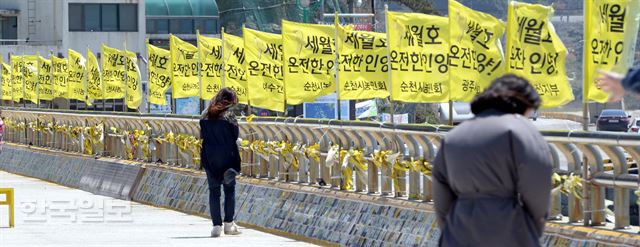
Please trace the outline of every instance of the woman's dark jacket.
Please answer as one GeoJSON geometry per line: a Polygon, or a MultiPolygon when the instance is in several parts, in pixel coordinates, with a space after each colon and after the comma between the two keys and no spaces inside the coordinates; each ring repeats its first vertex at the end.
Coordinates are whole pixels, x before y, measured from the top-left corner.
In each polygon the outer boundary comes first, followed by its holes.
{"type": "Polygon", "coordinates": [[[212,120],[206,119],[200,119],[201,137],[203,141],[201,152],[201,163],[203,168],[214,175],[222,177],[225,171],[232,168],[239,174],[241,160],[238,147],[236,143],[239,136],[239,127],[234,123],[226,119],[216,119],[212,120]]]}
{"type": "Polygon", "coordinates": [[[550,201],[552,162],[549,146],[535,126],[527,118],[520,115],[502,113],[488,109],[471,120],[465,121],[448,133],[442,142],[433,166],[433,188],[435,207],[442,231],[441,246],[445,247],[450,246],[519,246],[529,247],[540,246],[539,238],[542,236],[550,201]]]}
{"type": "Polygon", "coordinates": [[[632,93],[640,94],[640,66],[636,66],[638,67],[631,68],[625,76],[622,81],[622,84],[625,89],[626,90],[634,92],[632,93]]]}

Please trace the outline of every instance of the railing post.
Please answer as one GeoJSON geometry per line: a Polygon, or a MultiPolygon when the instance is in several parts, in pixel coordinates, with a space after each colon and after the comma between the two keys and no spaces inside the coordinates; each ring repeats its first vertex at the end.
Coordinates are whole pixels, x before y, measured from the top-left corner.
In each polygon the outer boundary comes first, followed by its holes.
{"type": "MultiPolygon", "coordinates": [[[[620,187],[614,187],[614,205],[615,225],[615,229],[624,229],[628,227],[630,223],[629,212],[629,195],[627,189],[620,187]]],[[[615,146],[599,146],[611,159],[614,166],[614,170],[613,173],[614,177],[628,173],[628,168],[627,161],[625,156],[624,151],[621,147],[615,146]]]]}

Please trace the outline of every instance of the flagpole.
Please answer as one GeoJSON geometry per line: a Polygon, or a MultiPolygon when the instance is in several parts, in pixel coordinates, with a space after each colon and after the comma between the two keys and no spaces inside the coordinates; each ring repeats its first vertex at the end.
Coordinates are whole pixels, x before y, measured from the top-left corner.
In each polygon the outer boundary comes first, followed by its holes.
{"type": "MultiPolygon", "coordinates": [[[[14,82],[12,77],[11,79],[11,90],[12,98],[11,103],[12,101],[12,107],[15,107],[14,94],[14,82]]],[[[13,54],[11,51],[9,54],[10,61],[9,62],[11,66],[10,67],[12,75],[13,78],[13,60],[11,59],[13,55],[13,54]]]]}
{"type": "Polygon", "coordinates": [[[87,57],[85,61],[84,72],[84,78],[83,82],[85,90],[85,111],[88,111],[88,106],[90,99],[89,99],[88,80],[88,53],[89,47],[87,44],[87,57]]]}
{"type": "MultiPolygon", "coordinates": [[[[249,92],[248,83],[247,86],[245,89],[246,90],[245,92],[247,99],[247,109],[246,115],[248,116],[252,114],[252,108],[251,103],[249,97],[249,92]]],[[[245,26],[244,22],[242,26],[243,36],[244,34],[245,26]]],[[[245,70],[245,80],[248,76],[246,74],[246,68],[244,68],[245,70]]],[[[244,37],[243,39],[243,48],[244,46],[244,37]]],[[[245,54],[247,54],[246,51],[245,49],[245,54]]],[[[245,61],[246,63],[246,60],[245,61]]]]}
{"type": "Polygon", "coordinates": [[[340,83],[339,76],[339,62],[338,41],[338,36],[339,20],[338,13],[336,10],[334,13],[334,37],[335,59],[335,64],[334,62],[335,70],[335,82],[336,97],[337,115],[337,119],[341,121],[341,106],[339,90],[340,91],[339,85],[340,83]]]}
{"type": "Polygon", "coordinates": [[[198,91],[198,96],[199,110],[200,114],[203,110],[202,93],[202,84],[201,65],[202,67],[201,60],[201,55],[202,57],[200,46],[200,34],[199,29],[196,29],[196,44],[198,51],[198,67],[197,65],[198,71],[198,84],[199,82],[198,91]]]}
{"type": "Polygon", "coordinates": [[[221,88],[224,88],[225,86],[225,81],[226,75],[225,77],[226,70],[225,65],[226,67],[225,58],[225,52],[224,54],[225,48],[225,43],[224,34],[225,28],[223,27],[221,27],[221,37],[222,43],[221,47],[222,57],[222,65],[221,84],[221,88]]]}
{"type": "Polygon", "coordinates": [[[128,76],[127,71],[128,73],[127,56],[127,42],[125,37],[124,44],[123,58],[124,60],[124,89],[123,108],[123,112],[127,112],[128,110],[127,101],[128,81],[128,76]]]}
{"type": "MultiPolygon", "coordinates": [[[[52,58],[53,54],[53,53],[50,49],[51,70],[51,75],[50,82],[52,89],[55,89],[55,79],[53,75],[54,71],[53,60],[52,58]]],[[[53,108],[53,101],[55,98],[55,90],[52,90],[52,98],[50,102],[49,103],[48,108],[51,109],[53,108]]]]}
{"type": "MultiPolygon", "coordinates": [[[[106,111],[106,100],[105,87],[105,83],[103,79],[103,76],[100,76],[102,91],[102,110],[103,112],[106,111]]],[[[102,61],[102,56],[104,56],[104,54],[102,52],[100,55],[102,61]]],[[[102,66],[102,63],[100,63],[100,66],[102,66]]],[[[103,70],[102,73],[104,70],[104,68],[101,69],[103,70]]]]}
{"type": "Polygon", "coordinates": [[[393,98],[392,74],[391,53],[391,47],[390,42],[389,27],[391,26],[388,19],[388,6],[386,3],[384,6],[385,15],[384,15],[386,26],[387,46],[387,57],[388,74],[389,90],[390,94],[389,98],[390,114],[390,120],[393,125],[394,122],[394,118],[395,112],[393,98]]]}
{"type": "MultiPolygon", "coordinates": [[[[583,155],[582,175],[583,181],[583,188],[582,192],[585,197],[582,201],[583,213],[583,226],[590,226],[592,218],[590,188],[589,177],[589,172],[588,159],[586,155],[583,155]]],[[[590,1],[585,1],[585,6],[583,6],[583,15],[585,22],[583,26],[583,64],[582,69],[583,75],[586,75],[591,72],[587,70],[587,60],[586,58],[588,46],[584,45],[587,39],[587,32],[591,27],[591,23],[590,18],[587,18],[591,10],[590,8],[591,4],[590,1]]],[[[583,97],[583,119],[582,123],[583,127],[583,131],[588,131],[589,120],[588,101],[588,94],[586,91],[586,85],[585,76],[583,78],[583,91],[582,89],[583,97]]]]}
{"type": "Polygon", "coordinates": [[[40,90],[39,92],[40,86],[40,80],[39,76],[40,72],[40,53],[38,50],[37,54],[36,65],[37,70],[36,77],[36,100],[37,104],[36,105],[38,110],[40,107],[40,90]]]}
{"type": "Polygon", "coordinates": [[[22,74],[22,95],[23,107],[26,108],[25,85],[24,65],[24,53],[23,51],[21,58],[20,57],[21,61],[20,66],[21,66],[20,70],[22,74]]]}
{"type": "Polygon", "coordinates": [[[177,110],[176,107],[175,90],[174,86],[175,86],[174,76],[173,65],[173,57],[171,51],[171,49],[173,36],[170,32],[170,55],[171,59],[170,66],[171,75],[170,73],[171,79],[171,86],[172,90],[171,95],[171,113],[174,114],[175,114],[177,110]]]}
{"type": "Polygon", "coordinates": [[[150,81],[151,76],[150,67],[149,52],[149,38],[146,38],[145,41],[147,45],[147,72],[148,76],[147,87],[147,105],[148,113],[151,113],[151,105],[150,100],[151,94],[150,96],[150,91],[151,79],[150,81]]]}

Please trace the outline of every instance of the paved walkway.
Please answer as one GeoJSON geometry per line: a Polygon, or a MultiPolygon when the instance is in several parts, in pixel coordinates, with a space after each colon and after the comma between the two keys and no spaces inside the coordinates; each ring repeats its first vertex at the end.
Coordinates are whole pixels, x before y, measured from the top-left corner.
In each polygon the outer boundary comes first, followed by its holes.
{"type": "Polygon", "coordinates": [[[313,245],[249,229],[241,228],[243,234],[239,236],[225,236],[215,239],[210,237],[211,223],[209,219],[128,201],[119,200],[57,185],[36,179],[16,175],[0,171],[0,187],[15,187],[16,211],[16,228],[8,228],[7,206],[0,206],[0,247],[50,247],[62,247],[81,246],[85,247],[102,246],[224,246],[311,246],[313,245]]]}

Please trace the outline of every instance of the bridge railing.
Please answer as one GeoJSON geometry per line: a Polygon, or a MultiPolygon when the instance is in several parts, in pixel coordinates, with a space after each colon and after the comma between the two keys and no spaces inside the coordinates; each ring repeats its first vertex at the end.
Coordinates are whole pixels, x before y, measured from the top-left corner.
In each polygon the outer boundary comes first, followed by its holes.
{"type": "MultiPolygon", "coordinates": [[[[432,201],[431,162],[435,156],[441,140],[451,128],[447,126],[393,125],[369,122],[284,118],[243,118],[239,119],[243,163],[241,172],[244,176],[317,186],[324,186],[336,189],[427,202],[432,201]]],[[[115,113],[110,112],[44,111],[21,109],[5,109],[3,113],[7,126],[5,141],[100,156],[159,163],[170,166],[199,170],[200,148],[198,118],[190,116],[115,113]]],[[[618,230],[630,226],[630,199],[640,183],[637,173],[630,174],[630,165],[640,160],[640,135],[591,132],[542,131],[551,148],[554,167],[554,189],[550,216],[561,217],[562,197],[566,197],[568,212],[565,216],[571,222],[584,222],[588,225],[602,225],[609,219],[618,230]],[[605,189],[613,189],[613,215],[607,216],[605,189]]]]}

